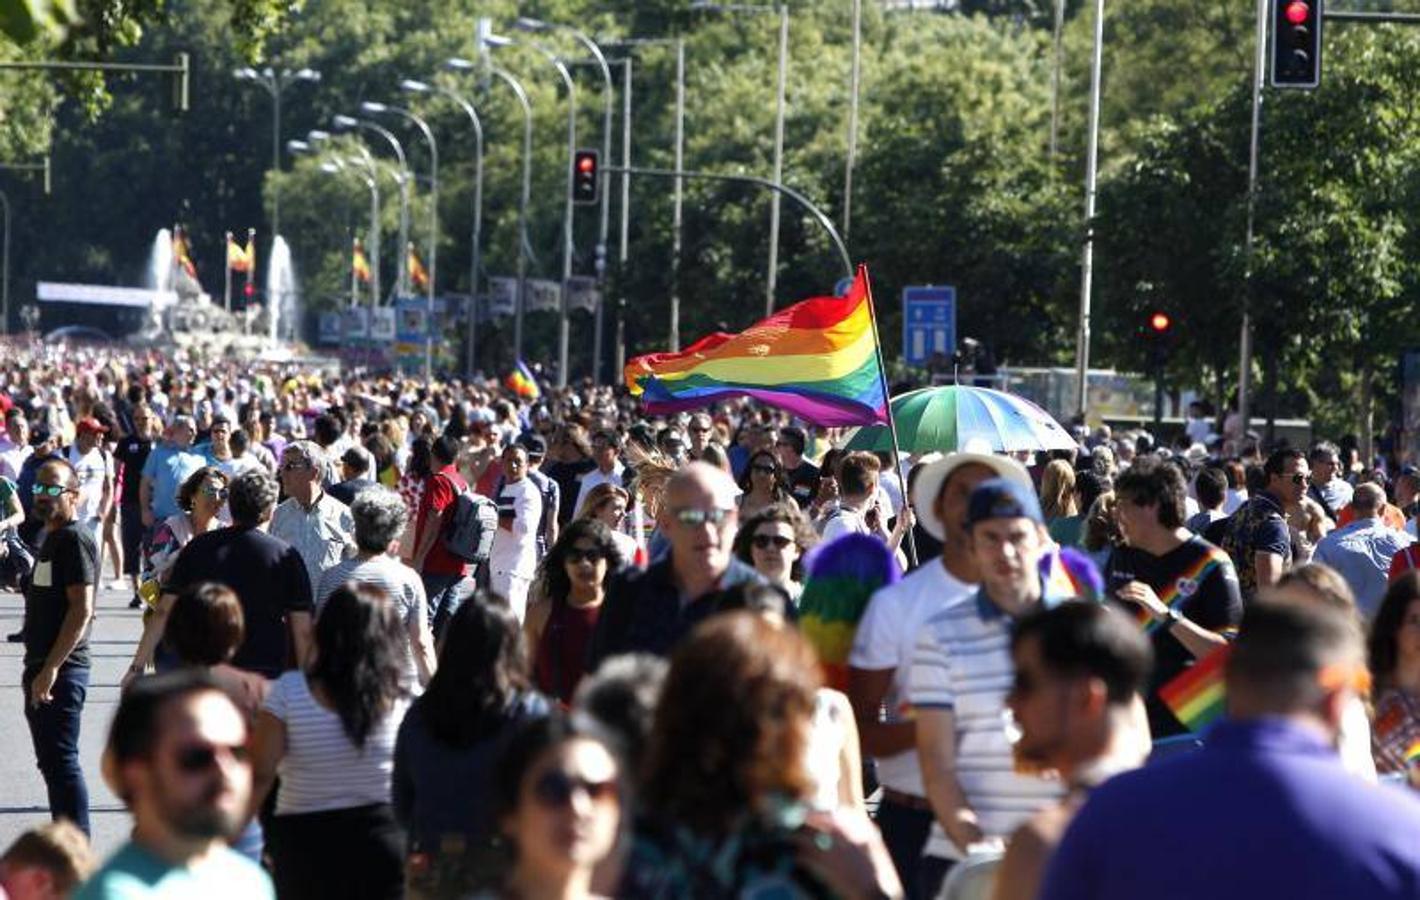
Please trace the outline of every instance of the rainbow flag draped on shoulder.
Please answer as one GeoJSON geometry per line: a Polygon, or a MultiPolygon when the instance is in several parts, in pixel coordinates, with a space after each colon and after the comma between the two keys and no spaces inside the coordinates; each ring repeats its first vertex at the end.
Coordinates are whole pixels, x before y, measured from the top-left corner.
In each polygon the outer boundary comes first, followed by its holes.
{"type": "Polygon", "coordinates": [[[787,307],[738,334],[715,333],[696,342],[682,352],[642,355],[627,362],[624,378],[632,394],[641,396],[645,411],[656,416],[702,407],[733,396],[747,396],[787,411],[809,423],[825,427],[885,424],[888,420],[885,378],[880,366],[866,270],[860,267],[846,297],[817,297],[787,307]]]}

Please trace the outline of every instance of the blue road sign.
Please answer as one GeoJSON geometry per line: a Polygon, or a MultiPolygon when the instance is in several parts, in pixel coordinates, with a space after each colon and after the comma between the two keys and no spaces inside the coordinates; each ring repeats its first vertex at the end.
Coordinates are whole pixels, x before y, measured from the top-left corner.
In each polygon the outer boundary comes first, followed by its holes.
{"type": "Polygon", "coordinates": [[[903,356],[908,365],[924,365],[936,354],[949,356],[956,351],[956,292],[953,286],[915,286],[903,288],[903,356]]]}

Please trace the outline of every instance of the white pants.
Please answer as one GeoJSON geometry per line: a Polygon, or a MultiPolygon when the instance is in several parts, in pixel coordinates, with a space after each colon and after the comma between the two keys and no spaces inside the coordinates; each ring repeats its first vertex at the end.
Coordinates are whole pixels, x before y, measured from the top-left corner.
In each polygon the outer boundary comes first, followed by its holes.
{"type": "Polygon", "coordinates": [[[494,567],[490,574],[490,587],[493,592],[505,598],[521,624],[525,618],[529,590],[532,582],[531,578],[507,569],[494,567]]]}

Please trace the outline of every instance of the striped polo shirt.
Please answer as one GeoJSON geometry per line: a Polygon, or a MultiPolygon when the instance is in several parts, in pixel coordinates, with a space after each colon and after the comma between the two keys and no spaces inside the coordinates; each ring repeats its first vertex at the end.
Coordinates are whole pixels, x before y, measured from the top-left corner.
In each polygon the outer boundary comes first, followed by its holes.
{"type": "MultiPolygon", "coordinates": [[[[1011,620],[985,596],[984,588],[960,595],[927,620],[919,635],[907,691],[914,709],[946,709],[954,712],[956,733],[955,774],[970,807],[976,812],[982,832],[988,837],[1005,837],[1032,814],[1064,795],[1060,782],[1016,774],[1003,716],[1014,673],[1010,650],[1011,620]]],[[[934,820],[931,836],[923,852],[925,856],[959,860],[963,854],[934,820]]],[[[1046,592],[1044,603],[1051,606],[1072,597],[1046,592]]]]}

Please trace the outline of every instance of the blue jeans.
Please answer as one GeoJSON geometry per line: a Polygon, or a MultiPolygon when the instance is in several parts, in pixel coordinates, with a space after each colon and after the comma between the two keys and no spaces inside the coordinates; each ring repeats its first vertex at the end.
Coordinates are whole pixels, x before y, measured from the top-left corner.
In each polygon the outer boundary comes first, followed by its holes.
{"type": "Polygon", "coordinates": [[[422,579],[426,594],[426,611],[435,643],[441,639],[448,622],[457,611],[465,598],[471,594],[464,584],[468,579],[463,575],[423,574],[422,579]]]}
{"type": "Polygon", "coordinates": [[[888,852],[899,875],[907,900],[934,900],[934,896],[924,898],[919,892],[919,869],[922,858],[922,851],[928,837],[933,818],[932,811],[900,804],[884,799],[878,807],[876,820],[888,852]]]}
{"type": "Polygon", "coordinates": [[[45,781],[52,819],[68,818],[86,834],[90,832],[89,797],[78,753],[82,710],[86,697],[90,674],[89,666],[64,665],[60,669],[51,693],[53,698],[50,702],[36,706],[30,703],[30,686],[39,668],[26,669],[22,678],[25,717],[31,734],[38,766],[45,781]]]}

